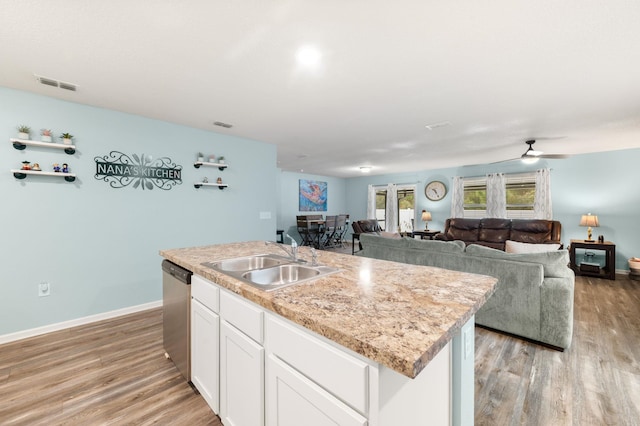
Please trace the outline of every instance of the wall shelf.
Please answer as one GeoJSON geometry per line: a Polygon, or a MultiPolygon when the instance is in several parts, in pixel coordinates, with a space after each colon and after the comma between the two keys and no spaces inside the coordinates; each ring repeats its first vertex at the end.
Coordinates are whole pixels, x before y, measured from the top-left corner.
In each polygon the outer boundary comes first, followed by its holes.
{"type": "Polygon", "coordinates": [[[223,184],[204,182],[198,182],[194,184],[195,189],[204,186],[218,187],[218,189],[222,190],[228,187],[228,185],[227,184],[223,184]]]}
{"type": "Polygon", "coordinates": [[[11,171],[16,179],[25,179],[29,175],[51,176],[58,177],[63,177],[67,182],[71,182],[75,181],[76,177],[74,173],[50,172],[29,170],[22,170],[12,169],[11,171]]]}
{"type": "Polygon", "coordinates": [[[27,145],[59,149],[63,149],[67,154],[71,155],[75,153],[75,145],[68,145],[51,142],[45,142],[12,138],[9,141],[12,143],[14,148],[18,150],[24,150],[27,145]]]}
{"type": "Polygon", "coordinates": [[[218,167],[219,171],[223,171],[229,166],[225,163],[214,163],[197,161],[194,163],[194,167],[197,169],[201,167],[201,166],[210,167],[218,167]]]}

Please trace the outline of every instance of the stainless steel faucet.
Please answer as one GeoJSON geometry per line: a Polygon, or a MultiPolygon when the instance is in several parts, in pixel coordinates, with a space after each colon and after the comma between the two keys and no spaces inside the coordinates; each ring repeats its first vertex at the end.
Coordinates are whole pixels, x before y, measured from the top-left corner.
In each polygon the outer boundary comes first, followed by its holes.
{"type": "Polygon", "coordinates": [[[297,254],[298,246],[296,241],[288,234],[285,236],[291,240],[291,251],[288,251],[283,244],[276,243],[271,241],[265,241],[265,245],[271,245],[271,244],[275,245],[287,253],[287,255],[295,261],[299,261],[297,254]]]}

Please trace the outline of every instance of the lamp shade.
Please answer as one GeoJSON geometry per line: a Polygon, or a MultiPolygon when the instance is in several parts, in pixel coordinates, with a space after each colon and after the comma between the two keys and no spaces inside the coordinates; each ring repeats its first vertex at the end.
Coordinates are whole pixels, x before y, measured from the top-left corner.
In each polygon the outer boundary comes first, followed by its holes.
{"type": "Polygon", "coordinates": [[[597,215],[593,215],[589,213],[590,214],[584,215],[582,215],[579,226],[595,227],[599,227],[599,223],[597,215]]]}
{"type": "Polygon", "coordinates": [[[431,221],[432,219],[431,213],[426,211],[427,210],[422,210],[421,220],[427,222],[427,221],[431,221]]]}

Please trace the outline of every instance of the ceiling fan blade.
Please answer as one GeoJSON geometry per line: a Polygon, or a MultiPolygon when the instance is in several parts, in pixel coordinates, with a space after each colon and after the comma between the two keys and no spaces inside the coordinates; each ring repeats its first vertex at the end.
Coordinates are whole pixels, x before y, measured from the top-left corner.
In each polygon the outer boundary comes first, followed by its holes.
{"type": "Polygon", "coordinates": [[[571,157],[570,155],[564,154],[544,154],[537,157],[537,158],[556,159],[565,159],[571,157]]]}
{"type": "Polygon", "coordinates": [[[513,159],[509,159],[497,161],[489,163],[487,164],[496,164],[508,162],[520,160],[522,158],[511,158],[513,159]]]}

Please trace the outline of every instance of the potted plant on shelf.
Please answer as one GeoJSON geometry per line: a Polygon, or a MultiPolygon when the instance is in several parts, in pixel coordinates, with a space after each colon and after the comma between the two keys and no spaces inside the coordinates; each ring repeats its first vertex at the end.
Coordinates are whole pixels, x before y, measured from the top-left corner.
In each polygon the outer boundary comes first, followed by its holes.
{"type": "Polygon", "coordinates": [[[72,140],[74,136],[69,133],[62,133],[60,136],[60,137],[63,141],[63,143],[67,145],[71,145],[72,144],[72,140]]]}
{"type": "Polygon", "coordinates": [[[29,126],[23,125],[21,125],[17,127],[17,129],[19,133],[19,138],[21,139],[28,140],[30,137],[30,132],[31,130],[29,126]]]}
{"type": "Polygon", "coordinates": [[[44,142],[52,142],[52,130],[50,129],[41,129],[41,140],[44,142]]]}
{"type": "Polygon", "coordinates": [[[209,154],[208,161],[210,163],[215,163],[216,159],[215,155],[211,154],[210,156],[209,154]]]}
{"type": "Polygon", "coordinates": [[[225,158],[224,156],[220,156],[219,158],[218,156],[218,163],[221,164],[225,164],[225,158]]]}
{"type": "Polygon", "coordinates": [[[197,155],[197,161],[200,162],[204,162],[204,154],[200,152],[197,155]]]}

